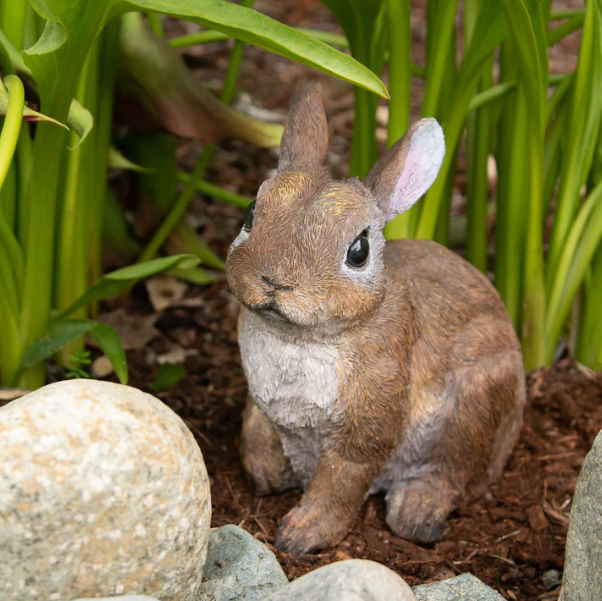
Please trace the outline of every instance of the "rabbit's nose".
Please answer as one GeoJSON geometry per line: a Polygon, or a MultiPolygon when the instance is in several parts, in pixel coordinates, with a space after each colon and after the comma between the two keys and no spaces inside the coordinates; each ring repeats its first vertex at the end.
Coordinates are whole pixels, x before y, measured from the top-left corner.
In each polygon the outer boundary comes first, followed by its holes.
{"type": "Polygon", "coordinates": [[[262,281],[275,291],[280,290],[286,291],[288,290],[292,290],[292,286],[287,285],[280,283],[270,276],[261,274],[260,278],[261,276],[262,281]]]}

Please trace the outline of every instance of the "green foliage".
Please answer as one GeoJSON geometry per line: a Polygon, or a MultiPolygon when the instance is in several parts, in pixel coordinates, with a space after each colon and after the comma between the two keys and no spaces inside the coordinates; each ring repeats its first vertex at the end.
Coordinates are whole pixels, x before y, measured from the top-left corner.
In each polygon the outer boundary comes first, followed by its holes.
{"type": "MultiPolygon", "coordinates": [[[[5,386],[18,384],[33,389],[45,382],[45,360],[55,353],[63,366],[85,353],[83,335],[90,334],[109,358],[122,382],[127,380],[125,355],[115,331],[93,320],[99,300],[123,292],[139,279],[165,271],[203,284],[216,278],[195,267],[200,257],[177,256],[154,259],[185,210],[212,152],[208,146],[179,198],[137,265],[102,276],[101,258],[107,173],[110,162],[121,168],[138,168],[112,151],[110,143],[120,21],[119,16],[132,11],[147,11],[155,32],[162,34],[157,12],[191,20],[237,39],[238,60],[245,42],[322,70],[387,98],[384,84],[366,67],[325,43],[249,9],[247,0],[240,5],[220,0],[87,0],[0,0],[0,66],[6,87],[0,85],[0,113],[6,113],[0,138],[0,363],[0,380],[5,386]],[[34,112],[24,103],[25,91],[40,104],[40,112],[34,112]],[[40,120],[34,131],[21,125],[23,118],[40,120]]],[[[217,267],[224,266],[220,258],[212,256],[191,230],[185,230],[186,246],[217,267]]],[[[276,144],[282,127],[273,125],[268,132],[254,131],[255,140],[261,133],[263,144],[276,144]]],[[[217,101],[198,88],[195,96],[213,107],[217,101]]],[[[224,90],[232,97],[236,72],[233,68],[224,90]]],[[[183,89],[190,90],[186,70],[182,71],[183,89]]],[[[119,246],[129,250],[137,248],[136,242],[119,246]]],[[[167,58],[171,49],[157,42],[167,58]]],[[[231,110],[221,110],[235,121],[231,110]]],[[[257,127],[251,120],[244,121],[248,127],[257,127]]],[[[166,93],[170,81],[160,84],[166,93]]]]}
{"type": "Polygon", "coordinates": [[[82,351],[78,350],[75,355],[70,355],[69,358],[70,363],[67,366],[65,377],[68,379],[72,379],[81,378],[85,379],[90,377],[89,373],[81,366],[86,366],[91,364],[90,356],[90,352],[86,350],[82,351]]]}
{"type": "Polygon", "coordinates": [[[153,390],[156,392],[160,392],[176,384],[185,376],[187,372],[184,366],[170,363],[165,363],[159,367],[155,376],[153,379],[153,390]]]}
{"type": "MultiPolygon", "coordinates": [[[[602,331],[598,312],[602,303],[601,182],[602,164],[599,135],[602,110],[602,1],[588,0],[584,10],[551,12],[551,0],[428,0],[427,9],[426,72],[422,116],[436,116],[444,129],[447,151],[439,176],[421,203],[389,224],[385,232],[388,238],[417,237],[447,242],[450,233],[449,210],[457,157],[465,138],[467,170],[467,213],[462,225],[467,258],[484,273],[489,270],[488,220],[496,215],[494,280],[522,341],[525,363],[528,368],[551,363],[559,338],[569,321],[573,324],[572,351],[586,364],[597,369],[602,365],[602,331]],[[583,27],[578,67],[571,75],[549,75],[547,48],[583,27]],[[488,163],[494,154],[498,173],[494,210],[490,211],[488,163]],[[456,65],[458,11],[464,19],[462,54],[459,70],[456,65]],[[551,210],[554,218],[548,250],[543,252],[551,210]],[[565,19],[552,27],[549,21],[565,19]],[[587,196],[581,197],[587,180],[587,196]]],[[[409,3],[404,0],[387,2],[384,14],[380,14],[381,3],[364,3],[351,0],[323,0],[341,23],[354,56],[378,73],[388,50],[388,71],[390,88],[388,145],[405,132],[410,99],[409,74],[418,72],[410,61],[409,3]],[[389,41],[382,58],[374,55],[375,45],[362,47],[362,41],[375,34],[381,17],[388,22],[389,41]]],[[[369,130],[374,103],[357,93],[353,148],[373,148],[373,131],[369,130]]],[[[363,173],[352,160],[350,173],[363,173]]]]}

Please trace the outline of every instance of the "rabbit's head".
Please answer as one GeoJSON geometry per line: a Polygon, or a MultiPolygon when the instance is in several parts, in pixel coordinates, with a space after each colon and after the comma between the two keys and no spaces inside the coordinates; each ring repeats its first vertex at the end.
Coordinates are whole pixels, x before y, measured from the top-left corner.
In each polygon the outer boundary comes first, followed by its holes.
{"type": "Polygon", "coordinates": [[[380,158],[363,182],[356,178],[343,181],[333,181],[322,167],[328,143],[327,126],[319,84],[305,87],[293,100],[283,135],[277,175],[265,181],[259,189],[256,201],[248,208],[242,230],[231,246],[226,265],[228,281],[232,290],[244,306],[283,326],[317,330],[326,334],[339,332],[368,318],[382,302],[386,288],[383,254],[385,243],[383,228],[393,217],[410,208],[426,191],[436,178],[445,152],[443,133],[435,119],[423,119],[412,126],[408,132],[380,158]]]}

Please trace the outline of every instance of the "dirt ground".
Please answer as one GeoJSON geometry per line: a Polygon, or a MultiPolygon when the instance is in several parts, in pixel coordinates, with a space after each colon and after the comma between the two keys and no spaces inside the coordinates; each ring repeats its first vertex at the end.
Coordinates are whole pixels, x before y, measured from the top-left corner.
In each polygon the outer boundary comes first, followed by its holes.
{"type": "MultiPolygon", "coordinates": [[[[237,302],[223,282],[205,288],[189,287],[181,298],[162,311],[153,310],[145,285],[137,285],[131,296],[102,304],[104,314],[125,313],[131,333],[145,331],[128,355],[132,385],[152,393],[151,383],[161,360],[183,361],[188,374],[177,384],[157,395],[186,421],[200,444],[211,479],[214,527],[232,523],[240,525],[273,549],[290,580],[325,564],[349,558],[369,558],[391,567],[412,586],[470,572],[511,600],[557,599],[559,591],[549,570],[562,572],[568,520],[574,488],[581,464],[602,424],[602,378],[564,359],[551,369],[535,371],[528,376],[529,401],[521,438],[500,481],[481,499],[453,513],[442,539],[432,546],[420,546],[394,536],[385,524],[384,499],[375,496],[366,502],[350,533],[338,547],[313,555],[295,557],[271,547],[279,522],[300,498],[299,492],[257,498],[247,489],[237,451],[246,388],[236,338],[237,302]]],[[[335,177],[346,176],[353,109],[353,96],[351,86],[251,47],[246,51],[239,80],[238,103],[277,120],[283,118],[292,94],[306,81],[317,78],[322,82],[331,135],[328,165],[335,177]]],[[[276,153],[233,142],[220,145],[205,179],[251,197],[276,164],[276,153]]],[[[242,222],[241,210],[199,195],[191,205],[192,220],[209,244],[223,256],[242,222]]],[[[327,10],[316,0],[257,0],[256,8],[288,24],[339,31],[327,10]]],[[[185,59],[198,77],[208,85],[219,90],[232,44],[224,41],[186,50],[185,59]]],[[[552,72],[566,72],[574,68],[578,41],[574,36],[551,52],[552,72]]],[[[415,0],[412,13],[414,60],[424,63],[424,0],[415,0]]],[[[195,141],[180,144],[180,164],[190,169],[201,145],[195,141]]],[[[413,117],[418,117],[423,83],[413,78],[413,117]]],[[[458,175],[456,196],[463,198],[462,174],[458,175]]],[[[555,2],[555,6],[581,6],[581,2],[555,2]]],[[[172,25],[168,32],[182,32],[182,25],[172,25]]],[[[384,120],[381,115],[380,140],[384,135],[384,120]]]]}

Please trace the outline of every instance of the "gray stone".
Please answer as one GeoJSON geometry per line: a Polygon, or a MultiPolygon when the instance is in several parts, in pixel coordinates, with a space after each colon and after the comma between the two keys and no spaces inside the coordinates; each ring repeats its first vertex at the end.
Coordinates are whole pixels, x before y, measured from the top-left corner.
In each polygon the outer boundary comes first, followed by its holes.
{"type": "Polygon", "coordinates": [[[0,408],[0,600],[5,601],[65,601],[82,597],[145,594],[163,601],[196,601],[201,583],[209,533],[211,509],[208,477],[199,447],[182,420],[159,400],[131,387],[91,380],[75,380],[50,385],[0,408]]]}
{"type": "Polygon", "coordinates": [[[273,553],[262,543],[242,529],[234,525],[227,525],[210,531],[207,559],[204,570],[203,583],[200,590],[199,601],[257,601],[288,584],[287,578],[273,553]]]}
{"type": "Polygon", "coordinates": [[[542,575],[541,579],[545,589],[550,590],[556,587],[560,584],[560,573],[556,570],[552,569],[544,572],[542,575]]]}
{"type": "Polygon", "coordinates": [[[483,583],[469,572],[453,578],[430,584],[417,586],[412,589],[416,597],[417,601],[504,601],[503,597],[498,593],[483,583]]]}
{"type": "Polygon", "coordinates": [[[264,601],[416,601],[412,591],[402,578],[393,571],[382,565],[368,560],[352,559],[331,564],[324,566],[301,577],[267,597],[264,601]]]}
{"type": "Polygon", "coordinates": [[[600,598],[602,587],[602,431],[597,436],[591,449],[584,461],[577,483],[571,511],[567,538],[565,564],[562,581],[562,601],[590,601],[600,598]]]}

